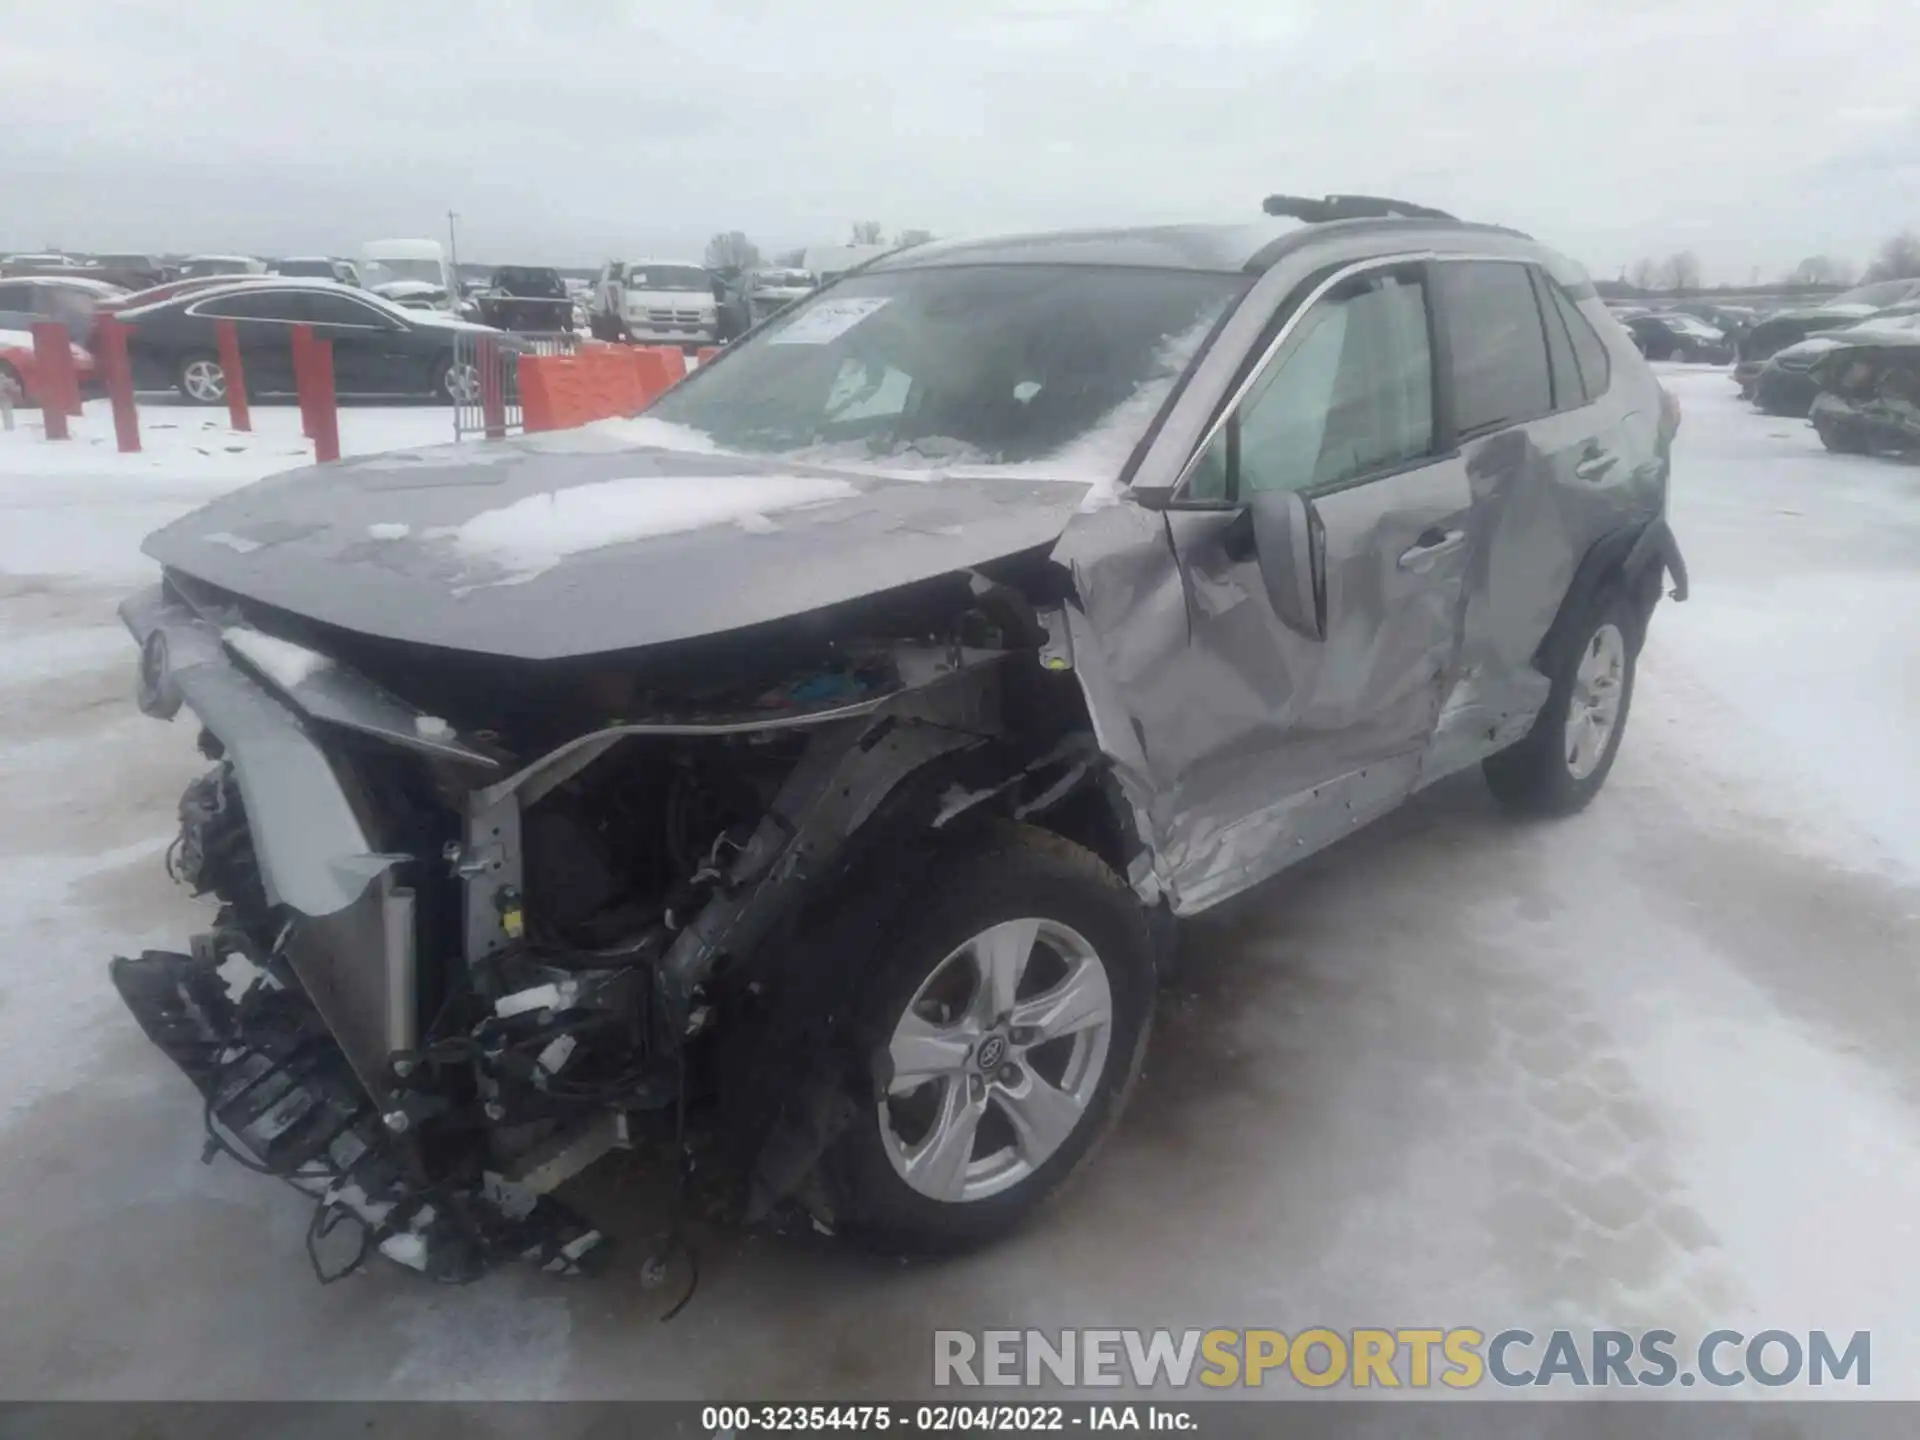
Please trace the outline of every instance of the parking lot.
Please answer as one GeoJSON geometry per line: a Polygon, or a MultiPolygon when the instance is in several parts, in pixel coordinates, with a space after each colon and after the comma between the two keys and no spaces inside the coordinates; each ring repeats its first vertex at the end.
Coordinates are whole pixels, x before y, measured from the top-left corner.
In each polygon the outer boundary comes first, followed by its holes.
{"type": "MultiPolygon", "coordinates": [[[[190,429],[124,462],[106,445],[27,463],[28,434],[0,436],[0,795],[10,820],[0,914],[0,1218],[0,1396],[25,1397],[910,1397],[928,1390],[933,1327],[1450,1325],[1872,1330],[1877,1397],[1896,1395],[1920,1359],[1914,1215],[1920,1212],[1920,1057],[1907,1023],[1920,1008],[1920,625],[1920,468],[1824,451],[1806,424],[1755,415],[1719,368],[1671,367],[1662,376],[1683,402],[1672,509],[1695,595],[1657,615],[1618,768],[1597,804],[1572,821],[1521,826],[1496,814],[1476,775],[1458,777],[1256,895],[1193,923],[1131,1108],[1096,1166],[1024,1234],[966,1260],[917,1267],[875,1262],[827,1240],[698,1229],[698,1294],[672,1324],[655,1323],[679,1289],[644,1290],[638,1274],[663,1208],[660,1183],[635,1167],[592,1186],[580,1202],[627,1246],[611,1276],[566,1282],[507,1267],[468,1288],[438,1288],[386,1264],[320,1288],[301,1251],[310,1203],[225,1161],[199,1163],[200,1100],[136,1027],[106,982],[107,957],[173,943],[197,908],[162,873],[179,787],[201,767],[188,725],[157,726],[130,704],[134,654],[111,611],[144,574],[139,535],[222,489],[293,461],[298,426],[279,408],[241,452],[201,410],[153,411],[190,429]]],[[[346,449],[444,440],[444,410],[350,412],[346,449]]],[[[96,402],[84,433],[111,434],[96,402]]]]}

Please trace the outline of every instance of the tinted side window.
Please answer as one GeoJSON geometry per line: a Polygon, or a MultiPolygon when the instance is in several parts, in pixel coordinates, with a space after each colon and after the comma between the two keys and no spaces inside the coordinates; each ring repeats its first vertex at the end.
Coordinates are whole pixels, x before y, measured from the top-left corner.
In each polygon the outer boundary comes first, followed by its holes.
{"type": "Polygon", "coordinates": [[[1446,311],[1456,402],[1456,419],[1460,438],[1466,439],[1541,417],[1552,409],[1549,365],[1541,317],[1526,266],[1518,262],[1444,261],[1437,266],[1441,298],[1446,311]]]}
{"type": "Polygon", "coordinates": [[[1604,394],[1610,385],[1610,362],[1605,344],[1572,299],[1557,284],[1543,277],[1544,288],[1553,300],[1554,307],[1567,327],[1580,371],[1587,398],[1592,401],[1604,394]]]}
{"type": "Polygon", "coordinates": [[[31,286],[14,283],[12,284],[0,284],[0,309],[29,313],[37,313],[31,286]]]}
{"type": "Polygon", "coordinates": [[[273,290],[224,296],[201,302],[192,308],[195,314],[203,317],[274,320],[292,322],[305,317],[297,313],[298,292],[273,290]]]}
{"type": "Polygon", "coordinates": [[[301,296],[305,318],[316,323],[379,329],[387,328],[387,319],[372,308],[346,296],[313,292],[301,296]]]}

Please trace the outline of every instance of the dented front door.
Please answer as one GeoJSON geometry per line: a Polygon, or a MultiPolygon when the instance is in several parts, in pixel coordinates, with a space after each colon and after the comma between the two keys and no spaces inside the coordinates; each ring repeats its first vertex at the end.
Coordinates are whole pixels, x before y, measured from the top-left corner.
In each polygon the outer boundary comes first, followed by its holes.
{"type": "Polygon", "coordinates": [[[1129,506],[1098,518],[1074,544],[1078,590],[1105,669],[1107,707],[1124,707],[1131,724],[1120,774],[1147,813],[1176,909],[1191,913],[1258,881],[1397,804],[1414,786],[1458,643],[1472,499],[1462,461],[1442,444],[1435,413],[1425,267],[1417,264],[1360,272],[1328,290],[1302,311],[1163,514],[1129,506]],[[1262,534],[1249,515],[1258,495],[1299,494],[1315,532],[1318,625],[1286,624],[1273,603],[1273,569],[1295,559],[1262,551],[1262,534]]]}

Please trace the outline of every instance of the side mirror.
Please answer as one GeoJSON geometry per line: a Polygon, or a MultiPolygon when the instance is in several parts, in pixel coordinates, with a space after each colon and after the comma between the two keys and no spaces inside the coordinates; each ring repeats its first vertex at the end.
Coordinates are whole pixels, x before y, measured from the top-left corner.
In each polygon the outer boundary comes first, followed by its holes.
{"type": "Polygon", "coordinates": [[[1310,504],[1294,491],[1257,491],[1248,502],[1256,556],[1275,615],[1290,629],[1310,640],[1324,641],[1326,633],[1325,616],[1324,551],[1319,518],[1310,504]]]}

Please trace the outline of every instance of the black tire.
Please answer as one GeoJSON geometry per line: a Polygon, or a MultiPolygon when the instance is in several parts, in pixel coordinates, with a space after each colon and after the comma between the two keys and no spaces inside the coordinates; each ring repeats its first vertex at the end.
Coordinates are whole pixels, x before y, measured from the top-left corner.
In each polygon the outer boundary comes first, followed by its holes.
{"type": "Polygon", "coordinates": [[[180,357],[175,368],[176,387],[184,400],[191,404],[211,406],[226,403],[226,382],[219,356],[212,352],[190,352],[180,357]],[[196,374],[205,375],[209,370],[218,381],[218,394],[211,393],[204,384],[196,381],[196,374]]]}
{"type": "Polygon", "coordinates": [[[0,360],[0,387],[11,385],[14,395],[14,403],[23,406],[28,405],[27,392],[23,378],[11,363],[0,360]]]}
{"type": "MultiPolygon", "coordinates": [[[[1124,1106],[1141,1065],[1150,1030],[1156,978],[1148,927],[1137,899],[1118,876],[1090,852],[1046,831],[1010,823],[989,829],[977,845],[936,870],[906,906],[862,897],[852,903],[876,905],[879,963],[854,1020],[855,1052],[869,1062],[852,1085],[853,1118],[824,1158],[819,1173],[839,1231],[863,1246],[898,1256],[954,1253],[994,1240],[1011,1231],[1085,1167],[1124,1106]],[[1042,1164],[998,1193],[962,1202],[933,1199],[910,1186],[891,1160],[882,1132],[882,1100],[891,1072],[887,1043],[917,992],[967,940],[1004,921],[1034,917],[1068,927],[1089,943],[1105,969],[1111,997],[1111,1020],[1104,1062],[1075,1127],[1042,1164]]],[[[984,1118],[967,1154],[991,1144],[984,1118]]]]}
{"type": "Polygon", "coordinates": [[[1551,663],[1549,696],[1526,737],[1483,762],[1483,773],[1496,800],[1515,813],[1538,816],[1565,816],[1582,810],[1603,786],[1616,758],[1628,721],[1642,635],[1642,614],[1619,589],[1607,589],[1596,598],[1581,621],[1568,627],[1551,663]],[[1569,756],[1568,727],[1580,667],[1610,625],[1619,635],[1623,649],[1618,708],[1594,767],[1580,775],[1569,756]]]}

